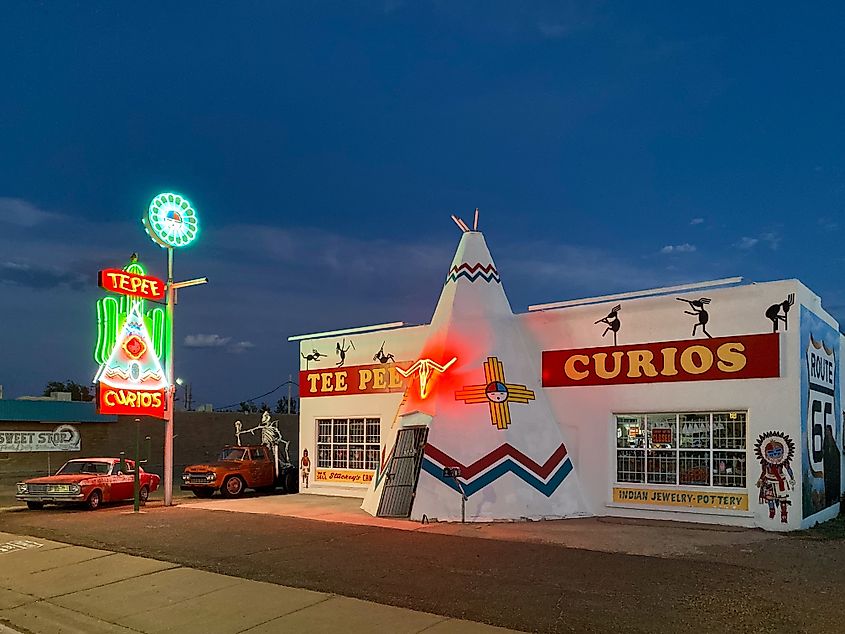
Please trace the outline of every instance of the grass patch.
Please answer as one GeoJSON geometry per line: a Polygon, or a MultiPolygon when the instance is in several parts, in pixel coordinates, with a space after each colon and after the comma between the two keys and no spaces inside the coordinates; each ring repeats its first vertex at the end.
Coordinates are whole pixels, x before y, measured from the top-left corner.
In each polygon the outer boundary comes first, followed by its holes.
{"type": "Polygon", "coordinates": [[[807,538],[824,540],[845,539],[845,514],[841,514],[836,517],[823,523],[820,523],[809,529],[790,533],[790,535],[807,538]]]}

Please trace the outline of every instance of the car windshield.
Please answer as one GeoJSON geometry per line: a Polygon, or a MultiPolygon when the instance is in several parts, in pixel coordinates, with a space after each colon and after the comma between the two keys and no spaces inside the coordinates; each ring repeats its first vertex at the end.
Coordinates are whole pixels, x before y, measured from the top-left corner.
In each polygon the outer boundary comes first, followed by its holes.
{"type": "Polygon", "coordinates": [[[83,461],[70,461],[63,466],[57,473],[57,475],[78,474],[96,474],[105,475],[109,473],[111,467],[110,463],[103,462],[83,461]]]}
{"type": "Polygon", "coordinates": [[[241,448],[227,448],[222,451],[220,456],[221,460],[243,460],[244,458],[245,449],[241,448]]]}

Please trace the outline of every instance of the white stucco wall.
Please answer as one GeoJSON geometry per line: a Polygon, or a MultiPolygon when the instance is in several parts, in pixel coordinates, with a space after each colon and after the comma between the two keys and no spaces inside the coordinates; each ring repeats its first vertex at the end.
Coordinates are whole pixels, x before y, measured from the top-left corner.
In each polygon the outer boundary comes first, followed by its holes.
{"type": "MultiPolygon", "coordinates": [[[[612,333],[603,338],[604,324],[594,324],[616,304],[621,304],[618,345],[664,342],[707,338],[700,332],[691,337],[696,318],[683,312],[689,307],[675,298],[710,297],[708,331],[714,338],[772,332],[772,322],[763,314],[767,308],[795,293],[795,302],[788,315],[788,329],[779,326],[780,378],[543,388],[555,416],[564,429],[570,454],[593,515],[623,516],[763,527],[768,530],[795,530],[807,525],[801,514],[801,457],[802,443],[800,385],[800,308],[802,304],[836,329],[838,325],[822,308],[818,297],[795,279],[635,299],[615,300],[517,315],[532,354],[539,360],[542,351],[613,346],[612,333]],[[747,411],[746,472],[748,511],[739,511],[613,504],[612,491],[616,478],[616,439],[615,414],[720,412],[747,411]],[[796,443],[796,458],[791,462],[796,482],[787,525],[769,518],[767,505],[759,503],[756,483],[761,470],[753,448],[758,435],[770,431],[784,432],[796,443]]],[[[345,487],[318,483],[312,478],[317,466],[315,419],[326,417],[379,417],[382,422],[382,439],[386,439],[403,396],[399,393],[301,398],[300,448],[308,448],[313,460],[311,489],[302,492],[363,497],[366,486],[345,487]]],[[[357,349],[348,351],[345,366],[373,364],[373,356],[385,340],[385,349],[399,361],[412,361],[419,357],[429,328],[420,326],[351,336],[357,349]]],[[[308,367],[334,369],[338,360],[334,347],[343,337],[301,341],[303,355],[316,348],[330,356],[308,367]]],[[[702,489],[716,493],[738,491],[733,488],[660,485],[658,489],[702,489]]],[[[836,514],[832,508],[814,516],[809,524],[836,514]]]]}

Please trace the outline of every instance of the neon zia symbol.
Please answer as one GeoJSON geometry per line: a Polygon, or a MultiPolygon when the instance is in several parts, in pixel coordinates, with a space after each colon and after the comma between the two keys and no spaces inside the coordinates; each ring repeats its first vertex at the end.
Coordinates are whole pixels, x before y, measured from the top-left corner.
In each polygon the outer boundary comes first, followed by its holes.
{"type": "Polygon", "coordinates": [[[425,399],[429,395],[432,385],[432,379],[435,372],[439,374],[444,372],[456,362],[457,358],[455,356],[443,366],[429,359],[421,359],[416,361],[411,367],[406,370],[396,366],[396,370],[403,376],[407,378],[418,373],[419,381],[420,395],[421,399],[425,399]]]}

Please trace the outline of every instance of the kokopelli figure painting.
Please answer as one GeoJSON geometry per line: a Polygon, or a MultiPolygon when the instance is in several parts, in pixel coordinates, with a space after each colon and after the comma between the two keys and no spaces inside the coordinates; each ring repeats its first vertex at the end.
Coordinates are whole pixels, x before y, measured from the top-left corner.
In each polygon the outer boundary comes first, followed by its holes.
{"type": "Polygon", "coordinates": [[[708,311],[704,308],[711,303],[711,299],[703,297],[695,300],[691,300],[682,298],[676,298],[677,300],[689,304],[691,310],[684,311],[685,314],[697,316],[697,322],[694,326],[692,332],[692,337],[696,336],[698,329],[701,328],[702,332],[709,338],[713,338],[707,330],[707,326],[710,317],[708,311]]]}
{"type": "Polygon", "coordinates": [[[344,337],[343,341],[336,344],[336,352],[338,356],[339,360],[336,364],[337,367],[342,367],[345,363],[346,358],[346,354],[350,348],[354,350],[355,348],[354,344],[351,339],[348,345],[347,344],[344,337]]]}
{"type": "Polygon", "coordinates": [[[395,362],[395,358],[393,354],[384,352],[384,347],[386,342],[383,342],[381,347],[379,351],[373,356],[373,360],[383,364],[387,363],[389,361],[395,362]]]}
{"type": "Polygon", "coordinates": [[[774,304],[767,308],[764,316],[772,322],[773,332],[778,332],[781,321],[784,326],[784,330],[788,330],[788,314],[795,301],[795,294],[791,292],[783,302],[774,304]]]}
{"type": "Polygon", "coordinates": [[[594,322],[596,325],[601,323],[607,325],[602,335],[603,338],[609,332],[613,333],[614,346],[617,346],[617,334],[622,326],[618,314],[621,309],[621,305],[615,305],[610,311],[607,316],[594,322]]]}
{"type": "Polygon", "coordinates": [[[306,360],[306,369],[309,369],[309,365],[311,361],[319,361],[319,359],[323,357],[327,357],[328,355],[320,353],[317,349],[312,349],[312,353],[307,355],[301,353],[302,358],[306,360]]]}

